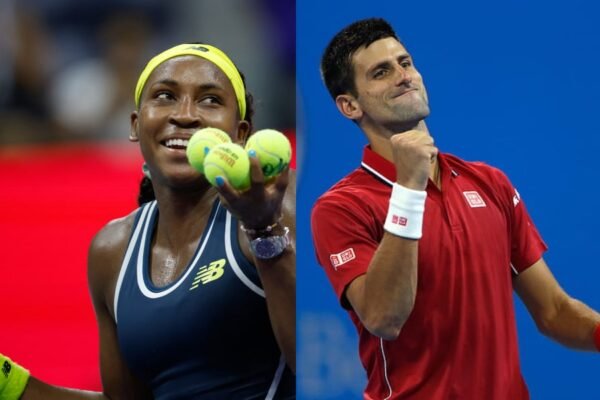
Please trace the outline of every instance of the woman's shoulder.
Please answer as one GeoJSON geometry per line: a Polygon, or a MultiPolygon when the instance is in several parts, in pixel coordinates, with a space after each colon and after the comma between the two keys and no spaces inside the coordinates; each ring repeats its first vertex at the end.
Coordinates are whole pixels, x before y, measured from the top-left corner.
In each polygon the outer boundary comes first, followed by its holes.
{"type": "Polygon", "coordinates": [[[115,219],[109,222],[96,234],[91,243],[89,257],[111,257],[114,253],[118,253],[126,247],[138,210],[135,210],[128,215],[120,218],[115,219]]]}
{"type": "Polygon", "coordinates": [[[106,224],[96,235],[92,241],[88,254],[88,281],[92,295],[96,301],[99,301],[107,305],[110,310],[114,294],[114,290],[120,269],[128,244],[136,218],[137,209],[127,216],[113,220],[106,224]]]}

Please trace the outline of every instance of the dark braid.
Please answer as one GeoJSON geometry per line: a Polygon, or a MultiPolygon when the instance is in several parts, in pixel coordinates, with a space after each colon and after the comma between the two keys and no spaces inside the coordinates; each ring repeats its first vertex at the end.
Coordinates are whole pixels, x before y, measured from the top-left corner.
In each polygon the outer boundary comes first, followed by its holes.
{"type": "Polygon", "coordinates": [[[144,176],[140,183],[140,187],[137,201],[140,206],[147,202],[155,200],[155,196],[152,185],[152,181],[148,177],[144,176]]]}

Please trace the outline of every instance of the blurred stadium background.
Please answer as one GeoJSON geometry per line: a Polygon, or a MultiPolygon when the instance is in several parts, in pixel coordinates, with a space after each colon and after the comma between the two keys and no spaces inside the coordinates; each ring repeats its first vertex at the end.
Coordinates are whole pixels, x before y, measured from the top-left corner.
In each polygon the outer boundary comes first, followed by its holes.
{"type": "MultiPolygon", "coordinates": [[[[509,0],[485,2],[474,0],[451,2],[438,0],[401,2],[397,1],[366,2],[359,0],[330,1],[304,0],[297,3],[297,36],[298,122],[305,138],[305,154],[298,194],[298,268],[297,275],[298,365],[297,386],[299,399],[343,400],[360,398],[366,379],[357,354],[356,331],[347,314],[341,308],[325,275],[316,262],[308,223],[312,205],[318,196],[348,172],[359,166],[365,135],[340,115],[320,79],[319,64],[322,53],[332,36],[351,22],[368,17],[383,17],[390,21],[411,52],[427,86],[432,112],[427,122],[439,148],[468,160],[481,160],[504,170],[518,189],[549,248],[545,258],[566,291],[600,311],[600,268],[597,255],[600,218],[597,211],[597,149],[600,144],[600,123],[597,116],[600,103],[600,26],[597,21],[600,11],[600,3],[591,0],[557,1],[527,1],[509,0]]],[[[599,354],[577,352],[563,348],[540,334],[520,301],[515,299],[522,370],[533,400],[598,399],[599,354]]]]}
{"type": "Polygon", "coordinates": [[[295,4],[293,0],[232,0],[206,1],[182,0],[92,0],[83,2],[74,0],[0,0],[0,183],[3,189],[0,198],[1,300],[0,351],[27,367],[36,376],[52,384],[85,389],[100,389],[96,325],[87,287],[86,272],[87,248],[94,234],[109,220],[125,215],[135,208],[142,161],[136,145],[127,141],[134,86],[144,64],[153,55],[175,44],[191,41],[203,41],[216,45],[228,53],[245,75],[256,104],[255,129],[272,128],[284,131],[295,139],[295,4]]]}

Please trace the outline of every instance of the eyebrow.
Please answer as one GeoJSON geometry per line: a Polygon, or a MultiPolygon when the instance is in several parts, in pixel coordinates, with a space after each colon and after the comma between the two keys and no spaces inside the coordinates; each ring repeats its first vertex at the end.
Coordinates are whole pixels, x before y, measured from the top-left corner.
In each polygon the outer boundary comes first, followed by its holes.
{"type": "MultiPolygon", "coordinates": [[[[386,67],[390,65],[391,64],[390,60],[385,60],[370,68],[366,71],[367,75],[368,75],[378,68],[386,67]]],[[[409,53],[403,53],[398,56],[394,59],[400,62],[401,62],[412,57],[409,53]]]]}
{"type": "Polygon", "coordinates": [[[164,79],[153,83],[152,87],[153,86],[159,84],[164,84],[170,86],[175,86],[179,84],[174,80],[170,79],[164,79]]]}

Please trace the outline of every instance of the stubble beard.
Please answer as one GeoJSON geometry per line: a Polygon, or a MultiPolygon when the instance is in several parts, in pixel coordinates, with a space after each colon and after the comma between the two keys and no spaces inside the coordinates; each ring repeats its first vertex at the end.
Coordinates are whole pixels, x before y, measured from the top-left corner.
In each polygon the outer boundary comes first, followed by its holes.
{"type": "Polygon", "coordinates": [[[392,118],[385,124],[385,128],[391,132],[398,133],[414,129],[419,125],[419,123],[429,116],[430,110],[428,103],[423,98],[421,101],[408,105],[396,105],[390,108],[390,113],[392,114],[392,118]]]}

